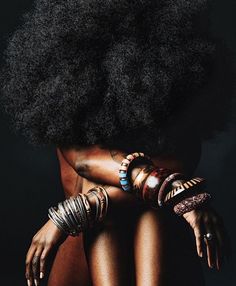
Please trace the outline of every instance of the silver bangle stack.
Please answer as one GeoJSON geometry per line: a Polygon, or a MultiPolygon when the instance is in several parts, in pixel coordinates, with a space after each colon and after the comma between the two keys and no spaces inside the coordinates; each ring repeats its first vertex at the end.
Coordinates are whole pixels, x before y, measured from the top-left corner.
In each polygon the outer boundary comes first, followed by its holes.
{"type": "Polygon", "coordinates": [[[92,189],[86,194],[80,194],[76,197],[72,197],[58,204],[58,207],[53,207],[49,208],[48,216],[54,223],[57,227],[67,234],[73,236],[77,236],[81,232],[91,227],[98,221],[102,221],[106,215],[108,207],[108,196],[106,191],[104,187],[99,186],[92,189]],[[88,199],[91,195],[95,197],[96,207],[96,211],[94,217],[92,214],[91,206],[88,199]]]}

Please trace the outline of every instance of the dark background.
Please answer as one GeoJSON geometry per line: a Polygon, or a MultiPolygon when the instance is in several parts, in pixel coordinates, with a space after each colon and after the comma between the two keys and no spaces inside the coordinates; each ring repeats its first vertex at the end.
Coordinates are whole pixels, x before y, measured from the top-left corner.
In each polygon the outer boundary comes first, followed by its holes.
{"type": "MultiPolygon", "coordinates": [[[[1,182],[0,227],[1,231],[0,252],[1,257],[0,278],[0,284],[5,286],[16,285],[25,285],[24,274],[24,266],[25,254],[30,243],[31,238],[47,219],[47,210],[49,206],[54,205],[63,198],[61,185],[59,179],[59,173],[58,164],[54,148],[36,148],[30,145],[19,135],[14,134],[10,128],[8,120],[0,113],[0,174],[1,182]]],[[[227,130],[221,133],[212,140],[204,143],[202,157],[196,172],[197,175],[207,177],[209,190],[214,195],[214,204],[223,217],[231,238],[233,251],[231,259],[225,263],[221,272],[209,270],[204,266],[208,286],[218,286],[222,285],[231,286],[236,285],[236,266],[235,252],[236,231],[235,227],[236,193],[235,183],[236,173],[236,131],[235,126],[236,120],[232,117],[227,130]]],[[[213,1],[213,7],[211,17],[211,28],[213,33],[224,40],[233,53],[232,59],[234,66],[236,62],[236,0],[222,0],[213,1]]],[[[7,38],[21,20],[21,14],[30,7],[32,0],[6,0],[0,2],[0,54],[6,47],[7,38]]],[[[236,115],[236,106],[234,102],[232,112],[236,115]]]]}

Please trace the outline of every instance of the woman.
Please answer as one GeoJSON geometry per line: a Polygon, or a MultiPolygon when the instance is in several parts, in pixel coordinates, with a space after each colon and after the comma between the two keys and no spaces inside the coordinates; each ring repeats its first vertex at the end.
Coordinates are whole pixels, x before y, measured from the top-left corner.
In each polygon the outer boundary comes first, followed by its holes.
{"type": "MultiPolygon", "coordinates": [[[[219,128],[210,121],[204,124],[205,108],[201,103],[203,96],[200,89],[206,81],[214,48],[198,25],[199,16],[206,6],[206,1],[173,1],[94,1],[50,1],[40,0],[25,18],[24,25],[15,32],[9,44],[3,82],[4,104],[13,115],[16,127],[24,132],[33,143],[52,144],[57,147],[63,185],[67,197],[86,192],[98,184],[105,185],[110,201],[110,206],[104,222],[75,238],[67,237],[58,252],[49,279],[49,285],[59,286],[70,285],[165,285],[181,284],[204,285],[196,253],[202,257],[204,251],[203,238],[208,232],[214,239],[205,236],[208,266],[220,268],[224,247],[223,228],[217,215],[208,206],[183,214],[185,221],[168,211],[154,210],[136,200],[133,196],[121,191],[117,174],[121,162],[126,154],[136,151],[148,153],[155,165],[192,176],[200,157],[201,140],[219,128]],[[186,221],[190,224],[196,238],[197,252],[190,241],[186,221]]],[[[45,263],[52,246],[61,242],[63,233],[49,220],[35,236],[28,252],[26,262],[26,274],[28,285],[37,285],[45,272],[45,263]]]]}
{"type": "MultiPolygon", "coordinates": [[[[148,209],[137,204],[132,196],[123,192],[117,188],[110,188],[109,195],[112,202],[111,210],[103,227],[86,233],[85,250],[93,285],[132,285],[136,280],[136,285],[165,285],[182,284],[201,285],[203,281],[195,248],[194,249],[185,225],[175,216],[148,209]],[[134,258],[135,266],[131,265],[134,258]],[[129,257],[124,256],[129,252],[129,257]],[[129,211],[132,205],[132,212],[129,211]]],[[[101,164],[103,173],[109,172],[106,183],[117,185],[111,173],[119,163],[113,162],[109,151],[95,146],[86,150],[71,149],[63,150],[63,154],[58,149],[58,154],[61,166],[63,186],[66,191],[67,196],[75,195],[78,191],[86,192],[96,184],[87,180],[78,180],[76,188],[77,173],[73,170],[77,167],[71,167],[77,158],[84,164],[93,166],[90,171],[99,173],[99,165],[101,164]]],[[[50,276],[49,285],[90,285],[87,266],[83,252],[82,237],[74,238],[68,237],[57,253],[50,276]]],[[[204,248],[202,240],[204,231],[215,235],[215,241],[206,241],[208,263],[209,267],[220,269],[222,261],[222,235],[218,217],[211,209],[202,209],[185,214],[184,217],[194,230],[198,255],[202,257],[204,248]]],[[[27,257],[27,272],[28,276],[34,268],[32,264],[35,256],[41,258],[41,268],[38,264],[35,277],[39,277],[39,271],[44,274],[47,256],[53,245],[57,244],[61,237],[62,233],[50,220],[35,236],[27,257]]],[[[171,168],[172,170],[190,172],[194,169],[193,162],[197,163],[200,154],[198,149],[197,157],[192,160],[178,160],[174,158],[155,158],[155,164],[171,168]]],[[[188,142],[192,152],[197,146],[188,142]]],[[[90,176],[83,168],[83,176],[90,176]]]]}

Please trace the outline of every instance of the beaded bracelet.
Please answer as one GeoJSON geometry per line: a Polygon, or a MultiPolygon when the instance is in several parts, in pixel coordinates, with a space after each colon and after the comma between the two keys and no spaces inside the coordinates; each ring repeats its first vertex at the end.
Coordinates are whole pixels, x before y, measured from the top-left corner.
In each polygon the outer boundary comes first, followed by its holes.
{"type": "Polygon", "coordinates": [[[133,161],[138,159],[141,161],[143,161],[152,165],[154,164],[152,162],[149,156],[144,155],[144,153],[140,152],[136,152],[126,156],[122,161],[119,171],[119,175],[120,183],[122,189],[127,192],[131,192],[132,190],[132,185],[131,185],[128,173],[129,173],[129,168],[131,164],[133,161]]]}

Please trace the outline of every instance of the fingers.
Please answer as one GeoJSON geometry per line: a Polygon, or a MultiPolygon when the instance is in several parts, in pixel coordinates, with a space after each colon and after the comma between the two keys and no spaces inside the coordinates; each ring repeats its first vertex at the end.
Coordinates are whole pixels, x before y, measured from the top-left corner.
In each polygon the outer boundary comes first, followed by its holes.
{"type": "Polygon", "coordinates": [[[200,229],[200,225],[196,225],[193,230],[194,230],[195,239],[196,243],[197,252],[199,257],[203,257],[203,251],[202,238],[200,229]]]}
{"type": "Polygon", "coordinates": [[[40,274],[39,276],[40,268],[40,260],[41,254],[43,250],[44,249],[40,248],[35,252],[32,262],[32,270],[34,282],[35,286],[38,286],[39,284],[39,278],[40,274]]]}
{"type": "Polygon", "coordinates": [[[39,284],[39,280],[40,274],[39,276],[40,268],[40,258],[43,251],[43,246],[40,244],[35,243],[37,242],[32,241],[32,243],[26,257],[26,270],[25,274],[27,281],[27,285],[30,286],[38,286],[39,284]]]}
{"type": "Polygon", "coordinates": [[[214,268],[216,264],[216,237],[214,227],[214,225],[211,218],[208,213],[207,213],[203,220],[204,223],[203,228],[205,232],[203,236],[206,247],[207,259],[208,266],[211,268],[214,268]]]}
{"type": "Polygon", "coordinates": [[[48,255],[51,248],[51,246],[49,245],[45,247],[41,255],[40,262],[40,279],[44,279],[43,278],[45,274],[46,259],[48,255]]]}
{"type": "Polygon", "coordinates": [[[49,243],[44,246],[45,247],[41,246],[36,247],[32,245],[29,250],[27,255],[26,262],[26,273],[27,285],[30,286],[38,286],[40,282],[40,278],[41,280],[45,276],[45,272],[46,260],[52,246],[49,243]]]}
{"type": "Polygon", "coordinates": [[[211,234],[208,238],[205,234],[204,240],[206,245],[207,257],[208,265],[210,268],[214,268],[214,267],[218,270],[220,270],[222,264],[224,253],[224,237],[222,225],[219,223],[217,217],[215,215],[208,217],[206,221],[204,226],[205,230],[205,233],[211,234]]]}
{"type": "MultiPolygon", "coordinates": [[[[210,240],[206,238],[204,238],[205,244],[206,244],[207,258],[208,265],[210,268],[214,268],[216,259],[216,248],[215,243],[212,239],[210,240]]],[[[213,233],[210,230],[206,233],[213,233]]]]}
{"type": "Polygon", "coordinates": [[[223,252],[223,239],[222,234],[215,226],[216,242],[216,266],[217,270],[220,270],[223,260],[224,253],[223,252]]]}
{"type": "Polygon", "coordinates": [[[214,222],[214,224],[216,237],[217,249],[217,269],[220,270],[224,261],[224,258],[227,258],[229,254],[230,250],[230,242],[229,237],[223,223],[221,222],[216,219],[212,221],[214,222]]]}
{"type": "Polygon", "coordinates": [[[36,246],[32,243],[27,254],[26,259],[26,267],[25,278],[26,276],[28,286],[32,286],[33,284],[33,275],[32,271],[31,264],[34,254],[36,250],[36,246]]]}
{"type": "Polygon", "coordinates": [[[224,259],[227,255],[229,251],[230,247],[230,241],[224,226],[223,222],[220,218],[218,214],[210,209],[194,211],[184,215],[184,219],[188,222],[193,229],[195,237],[196,243],[197,252],[200,257],[204,256],[203,255],[203,249],[206,254],[207,262],[210,268],[214,268],[220,270],[224,259]]]}

